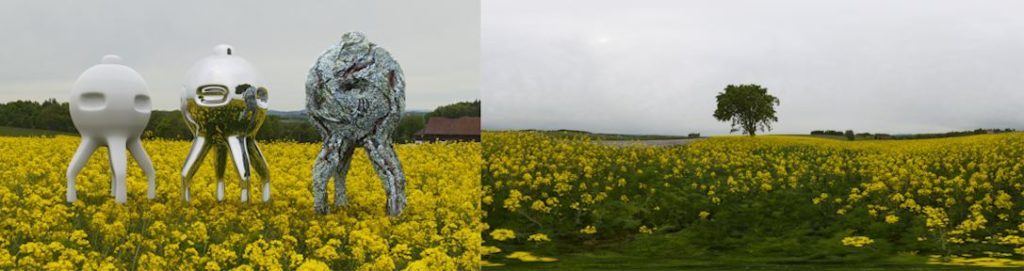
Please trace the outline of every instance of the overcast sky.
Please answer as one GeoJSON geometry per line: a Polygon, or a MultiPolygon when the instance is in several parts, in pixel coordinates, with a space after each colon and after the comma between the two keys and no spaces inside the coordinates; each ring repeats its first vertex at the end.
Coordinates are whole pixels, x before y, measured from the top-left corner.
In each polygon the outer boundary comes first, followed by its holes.
{"type": "Polygon", "coordinates": [[[147,81],[156,109],[177,109],[185,72],[198,60],[211,54],[215,45],[225,43],[234,46],[234,53],[249,60],[267,81],[270,92],[270,108],[276,110],[295,110],[305,108],[304,85],[307,72],[316,57],[348,31],[362,31],[372,41],[389,50],[403,68],[407,85],[407,110],[428,109],[457,101],[479,99],[479,2],[475,0],[388,1],[73,1],[41,1],[15,0],[0,2],[0,102],[24,99],[40,101],[52,97],[65,101],[76,78],[82,71],[98,63],[104,54],[116,54],[124,58],[123,63],[136,69],[147,81]]]}
{"type": "Polygon", "coordinates": [[[806,133],[815,129],[852,129],[858,132],[939,132],[980,128],[1024,128],[1024,18],[1022,1],[573,1],[530,0],[524,1],[483,1],[481,16],[481,96],[484,102],[484,129],[577,129],[602,132],[676,134],[699,132],[706,134],[727,134],[730,124],[713,119],[716,94],[729,84],[760,84],[781,100],[773,133],[806,133]]]}

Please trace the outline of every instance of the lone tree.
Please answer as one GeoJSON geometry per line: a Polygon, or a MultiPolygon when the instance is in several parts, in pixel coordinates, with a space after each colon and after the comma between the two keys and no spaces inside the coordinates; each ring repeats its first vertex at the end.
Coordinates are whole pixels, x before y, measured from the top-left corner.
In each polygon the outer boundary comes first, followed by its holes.
{"type": "Polygon", "coordinates": [[[723,92],[719,92],[716,97],[717,101],[717,107],[713,116],[720,121],[731,121],[732,128],[729,133],[741,130],[745,133],[754,136],[758,128],[762,131],[771,130],[771,122],[777,122],[776,112],[774,106],[779,105],[779,99],[771,95],[767,94],[767,89],[755,84],[747,85],[728,85],[723,92]]]}

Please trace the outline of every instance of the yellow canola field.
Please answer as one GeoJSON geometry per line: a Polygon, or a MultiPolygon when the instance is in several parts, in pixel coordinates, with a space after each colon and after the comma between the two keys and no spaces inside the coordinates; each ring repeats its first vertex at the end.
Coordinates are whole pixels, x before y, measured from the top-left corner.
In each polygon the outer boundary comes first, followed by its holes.
{"type": "Polygon", "coordinates": [[[157,170],[157,200],[146,200],[146,179],[133,160],[129,159],[128,191],[129,201],[123,205],[115,204],[110,194],[110,174],[105,147],[97,151],[77,179],[80,202],[70,205],[64,202],[66,167],[79,142],[78,137],[58,136],[53,138],[28,138],[0,137],[0,269],[44,270],[329,270],[453,270],[478,268],[482,240],[480,233],[487,226],[481,222],[479,175],[482,162],[479,143],[400,145],[397,150],[407,176],[408,205],[401,217],[391,218],[384,215],[385,195],[381,184],[361,149],[357,151],[347,182],[349,206],[324,216],[314,214],[310,192],[312,161],[320,149],[320,144],[261,143],[271,168],[272,200],[265,204],[257,201],[246,204],[239,203],[238,177],[232,168],[227,170],[225,202],[217,203],[212,156],[207,158],[193,182],[192,204],[184,205],[180,191],[180,169],[190,145],[187,141],[143,140],[157,170]]]}
{"type": "Polygon", "coordinates": [[[987,255],[1001,257],[1024,255],[1024,133],[1015,133],[921,140],[847,141],[801,136],[716,137],[680,147],[610,146],[595,144],[583,137],[563,138],[532,132],[493,132],[484,134],[483,204],[491,230],[484,233],[489,244],[529,245],[528,234],[546,234],[557,241],[584,243],[594,239],[619,240],[629,235],[673,232],[705,224],[703,231],[734,228],[737,233],[749,228],[786,230],[772,225],[785,224],[809,228],[833,244],[851,249],[872,249],[880,244],[893,251],[918,251],[922,253],[987,255]]]}

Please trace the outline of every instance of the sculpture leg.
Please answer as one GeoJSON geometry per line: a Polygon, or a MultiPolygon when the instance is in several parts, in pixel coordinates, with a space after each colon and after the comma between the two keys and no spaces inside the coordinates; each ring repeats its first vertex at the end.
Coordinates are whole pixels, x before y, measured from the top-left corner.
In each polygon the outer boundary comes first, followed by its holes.
{"type": "Polygon", "coordinates": [[[216,194],[216,198],[218,202],[223,201],[224,195],[225,186],[224,181],[224,176],[226,167],[227,155],[227,148],[223,146],[215,146],[215,154],[215,170],[217,182],[216,194]]]}
{"type": "MultiPolygon", "coordinates": [[[[109,170],[110,168],[109,172],[111,173],[110,183],[111,181],[111,197],[115,197],[116,199],[117,191],[116,176],[112,173],[115,172],[114,165],[108,162],[109,170]]],[[[108,160],[111,159],[108,154],[108,160]]],[[[108,147],[109,150],[109,144],[107,147],[108,147]]]]}
{"type": "Polygon", "coordinates": [[[131,153],[147,177],[148,182],[147,199],[154,199],[155,197],[156,184],[155,179],[155,171],[151,161],[139,138],[135,138],[128,141],[128,146],[131,153]]]}
{"type": "Polygon", "coordinates": [[[77,176],[97,147],[95,140],[88,137],[82,137],[82,140],[76,152],[73,157],[66,173],[67,183],[66,201],[70,203],[77,200],[77,194],[75,180],[77,176]]]}
{"type": "Polygon", "coordinates": [[[245,138],[237,136],[229,136],[227,139],[228,143],[228,147],[231,154],[233,163],[236,168],[241,180],[240,186],[241,188],[241,202],[247,202],[249,197],[250,180],[249,161],[248,154],[245,147],[245,138]]]}
{"type": "Polygon", "coordinates": [[[314,202],[314,211],[320,214],[325,214],[328,210],[326,185],[331,176],[335,173],[338,166],[339,158],[338,147],[332,138],[326,138],[318,157],[314,161],[312,190],[314,202]]]}
{"type": "Polygon", "coordinates": [[[186,202],[190,202],[190,186],[191,180],[196,173],[202,161],[208,153],[211,143],[206,138],[198,136],[194,138],[192,146],[183,166],[181,175],[182,179],[182,191],[183,197],[186,202]]]}
{"type": "Polygon", "coordinates": [[[270,177],[268,164],[264,156],[256,143],[255,139],[251,137],[246,139],[246,144],[247,150],[252,160],[252,165],[256,172],[260,177],[261,183],[262,199],[264,203],[270,200],[270,177]]]}
{"type": "Polygon", "coordinates": [[[334,180],[335,186],[335,206],[340,207],[347,205],[347,192],[346,184],[347,174],[350,168],[352,158],[355,148],[354,146],[348,146],[346,150],[341,150],[341,155],[334,180]]]}
{"type": "Polygon", "coordinates": [[[402,167],[392,146],[386,139],[381,136],[368,139],[364,144],[369,158],[375,170],[382,182],[387,196],[386,211],[387,215],[392,216],[400,215],[404,208],[406,203],[404,192],[405,182],[405,178],[402,167]]]}
{"type": "Polygon", "coordinates": [[[127,146],[127,138],[120,136],[112,136],[107,139],[110,163],[112,167],[112,174],[115,180],[115,202],[120,203],[125,203],[127,199],[126,183],[127,169],[127,156],[126,152],[127,146]]]}

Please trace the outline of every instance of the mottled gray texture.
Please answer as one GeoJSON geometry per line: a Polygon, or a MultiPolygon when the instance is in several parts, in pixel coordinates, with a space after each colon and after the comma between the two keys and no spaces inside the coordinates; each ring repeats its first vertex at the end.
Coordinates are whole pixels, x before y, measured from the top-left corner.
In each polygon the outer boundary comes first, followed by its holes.
{"type": "Polygon", "coordinates": [[[390,136],[397,126],[404,108],[405,98],[405,84],[401,68],[386,50],[368,41],[362,33],[352,32],[343,35],[340,42],[332,46],[319,56],[309,72],[306,83],[306,106],[311,120],[320,133],[324,141],[323,148],[314,163],[312,189],[314,197],[314,208],[319,214],[328,212],[326,189],[327,181],[333,176],[335,181],[335,206],[346,206],[345,181],[354,149],[361,146],[365,149],[372,164],[383,184],[387,196],[386,213],[392,216],[400,215],[405,206],[405,176],[400,162],[393,148],[390,136]]]}

